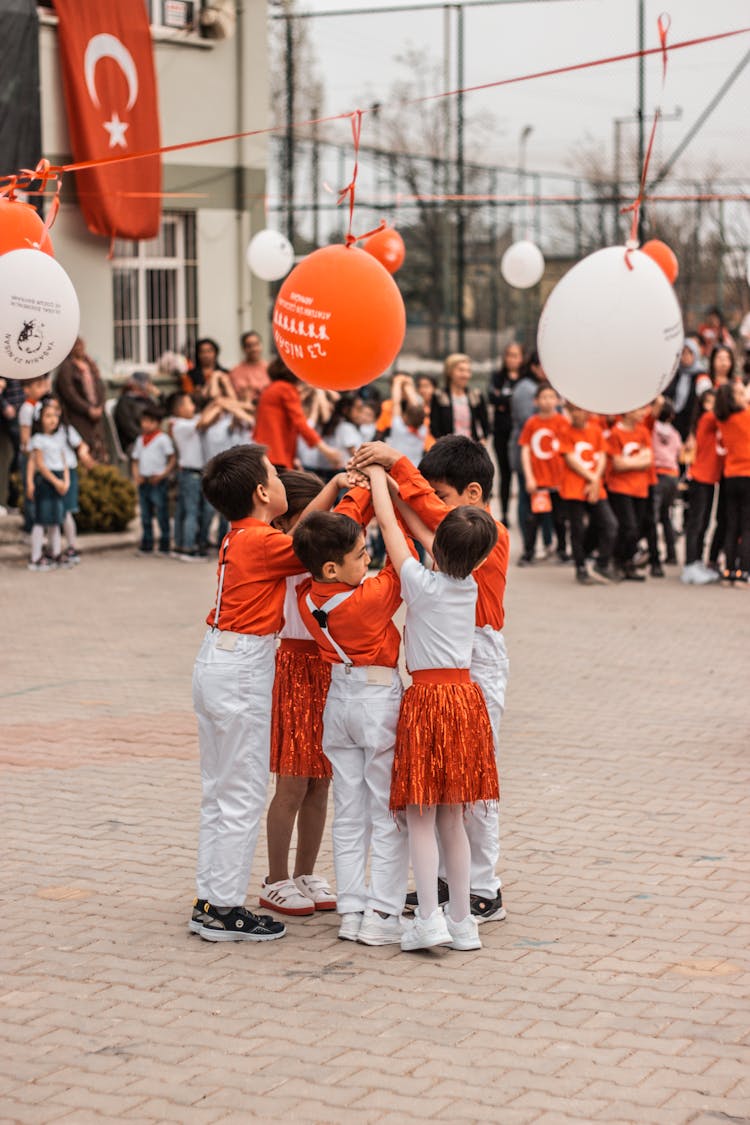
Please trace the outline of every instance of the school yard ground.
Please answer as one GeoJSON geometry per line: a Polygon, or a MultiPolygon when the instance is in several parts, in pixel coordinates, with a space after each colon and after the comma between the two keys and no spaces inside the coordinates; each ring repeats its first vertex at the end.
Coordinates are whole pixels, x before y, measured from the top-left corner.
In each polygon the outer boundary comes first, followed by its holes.
{"type": "MultiPolygon", "coordinates": [[[[594,1122],[676,1125],[750,1122],[750,928],[748,840],[750,833],[750,594],[737,589],[681,587],[673,569],[666,580],[608,588],[577,588],[571,569],[549,562],[524,571],[512,566],[507,601],[511,676],[502,748],[502,872],[508,919],[482,927],[482,952],[403,954],[395,947],[366,948],[336,940],[336,915],[289,922],[287,938],[268,944],[214,945],[188,935],[199,795],[196,733],[190,705],[190,670],[213,594],[214,567],[135,558],[132,550],[90,555],[72,573],[32,574],[13,561],[0,566],[4,627],[2,738],[4,933],[1,958],[0,1120],[4,1123],[180,1122],[189,1125],[280,1120],[323,1123],[490,1122],[512,1125],[594,1122]]],[[[250,891],[255,895],[265,871],[265,844],[257,855],[250,891]]],[[[329,837],[319,869],[332,874],[329,837]]]]}

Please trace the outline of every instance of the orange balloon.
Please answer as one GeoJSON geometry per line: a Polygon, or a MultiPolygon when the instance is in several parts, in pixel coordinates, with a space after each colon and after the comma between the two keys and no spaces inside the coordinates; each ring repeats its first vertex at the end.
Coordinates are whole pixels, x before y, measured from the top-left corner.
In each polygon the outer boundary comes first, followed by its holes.
{"type": "Polygon", "coordinates": [[[363,248],[366,252],[371,254],[392,274],[396,273],[403,263],[405,258],[405,247],[402,237],[394,228],[385,228],[370,236],[363,244],[363,248]]]}
{"type": "Polygon", "coordinates": [[[39,249],[54,257],[52,242],[44,223],[35,209],[31,205],[18,201],[0,197],[0,254],[19,249],[39,249]]]}
{"type": "Polygon", "coordinates": [[[667,244],[659,240],[649,240],[641,247],[641,251],[650,257],[660,266],[670,283],[674,284],[679,272],[678,261],[674,253],[667,244]]]}
{"type": "Polygon", "coordinates": [[[273,317],[274,339],[281,358],[298,377],[315,386],[331,390],[343,390],[361,387],[381,375],[395,359],[403,342],[406,321],[404,304],[398,287],[385,269],[373,256],[354,246],[347,247],[339,244],[318,249],[299,263],[285,279],[275,303],[273,317]]]}

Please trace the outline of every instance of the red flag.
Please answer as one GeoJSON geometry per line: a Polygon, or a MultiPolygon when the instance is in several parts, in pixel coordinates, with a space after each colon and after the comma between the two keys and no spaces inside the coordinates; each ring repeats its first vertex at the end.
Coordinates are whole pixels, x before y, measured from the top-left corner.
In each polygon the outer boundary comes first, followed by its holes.
{"type": "MultiPolygon", "coordinates": [[[[149,25],[144,0],[53,0],[59,20],[59,43],[70,137],[75,161],[94,160],[160,148],[160,137],[156,82],[149,25]]],[[[161,213],[161,158],[155,156],[76,172],[80,206],[89,229],[96,234],[143,240],[158,235],[161,213]],[[130,197],[128,193],[156,193],[156,198],[130,197]]]]}

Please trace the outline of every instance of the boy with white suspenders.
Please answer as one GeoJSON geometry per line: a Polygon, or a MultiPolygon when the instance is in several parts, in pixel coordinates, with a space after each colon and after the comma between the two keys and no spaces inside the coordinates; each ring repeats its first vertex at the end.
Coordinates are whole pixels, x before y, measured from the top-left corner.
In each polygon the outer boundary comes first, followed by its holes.
{"type": "Polygon", "coordinates": [[[333,842],[341,939],[372,945],[401,944],[401,919],[408,874],[408,836],[388,809],[396,728],[403,689],[397,666],[401,639],[392,618],[401,601],[399,578],[389,563],[376,577],[365,578],[369,562],[363,528],[358,522],[340,513],[314,512],[299,522],[293,536],[294,550],[312,577],[298,587],[300,614],[325,659],[331,663],[331,683],[324,713],[323,751],[332,765],[334,805],[333,842]],[[365,882],[368,851],[370,856],[370,882],[365,882]]]}

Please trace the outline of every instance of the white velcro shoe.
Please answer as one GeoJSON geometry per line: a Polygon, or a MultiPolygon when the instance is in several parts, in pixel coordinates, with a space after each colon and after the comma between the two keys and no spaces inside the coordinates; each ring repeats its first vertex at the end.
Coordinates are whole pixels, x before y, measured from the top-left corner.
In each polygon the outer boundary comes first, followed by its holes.
{"type": "Polygon", "coordinates": [[[301,893],[313,902],[316,911],[332,911],[336,909],[336,897],[325,879],[313,874],[294,877],[294,882],[301,893]]]}
{"type": "Polygon", "coordinates": [[[292,878],[272,883],[264,881],[259,899],[260,906],[278,913],[290,916],[307,916],[315,913],[315,905],[312,899],[302,893],[292,878]]]}
{"type": "Polygon", "coordinates": [[[469,913],[461,922],[455,922],[446,911],[445,918],[446,923],[451,939],[450,949],[466,951],[482,949],[482,944],[479,934],[477,919],[469,913]]]}

